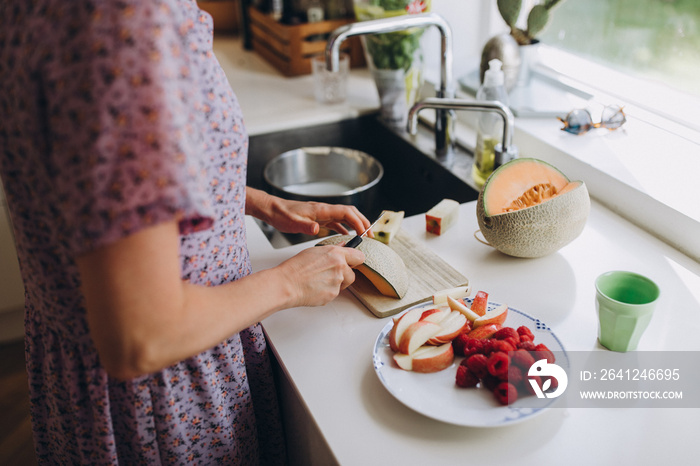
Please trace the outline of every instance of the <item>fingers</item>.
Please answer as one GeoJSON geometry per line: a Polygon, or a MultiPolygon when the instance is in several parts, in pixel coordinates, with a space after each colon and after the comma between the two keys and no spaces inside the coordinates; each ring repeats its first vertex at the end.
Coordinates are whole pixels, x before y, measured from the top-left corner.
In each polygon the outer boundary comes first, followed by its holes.
{"type": "Polygon", "coordinates": [[[346,262],[350,268],[354,268],[362,264],[365,260],[365,256],[363,252],[357,249],[353,248],[342,248],[345,255],[346,262]]]}
{"type": "MultiPolygon", "coordinates": [[[[348,230],[341,224],[344,223],[348,225],[357,232],[360,233],[367,229],[372,223],[354,206],[326,204],[320,203],[316,205],[316,220],[320,223],[342,234],[348,234],[348,230]]],[[[370,237],[373,237],[373,233],[369,232],[370,237]]]]}

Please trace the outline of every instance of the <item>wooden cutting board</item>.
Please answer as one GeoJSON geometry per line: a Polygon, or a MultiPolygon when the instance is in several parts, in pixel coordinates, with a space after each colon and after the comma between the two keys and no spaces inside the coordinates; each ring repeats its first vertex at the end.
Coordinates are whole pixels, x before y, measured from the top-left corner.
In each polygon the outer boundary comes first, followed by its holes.
{"type": "Polygon", "coordinates": [[[382,295],[364,275],[356,272],[356,280],[348,289],[377,317],[382,318],[394,315],[411,306],[432,297],[434,292],[445,289],[469,284],[468,279],[404,230],[400,230],[398,234],[390,243],[390,247],[395,250],[405,263],[409,278],[409,286],[406,295],[400,300],[382,295]]]}

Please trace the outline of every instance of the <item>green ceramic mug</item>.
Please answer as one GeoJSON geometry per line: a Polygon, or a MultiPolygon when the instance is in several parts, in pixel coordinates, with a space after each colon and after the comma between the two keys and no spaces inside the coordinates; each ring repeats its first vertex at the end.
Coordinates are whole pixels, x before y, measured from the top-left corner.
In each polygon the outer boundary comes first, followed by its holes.
{"type": "Polygon", "coordinates": [[[611,271],[600,275],[595,281],[596,293],[596,304],[599,320],[599,330],[598,337],[601,344],[611,350],[621,352],[632,351],[636,349],[640,339],[650,322],[660,293],[659,287],[652,280],[636,273],[624,271],[611,271]]]}

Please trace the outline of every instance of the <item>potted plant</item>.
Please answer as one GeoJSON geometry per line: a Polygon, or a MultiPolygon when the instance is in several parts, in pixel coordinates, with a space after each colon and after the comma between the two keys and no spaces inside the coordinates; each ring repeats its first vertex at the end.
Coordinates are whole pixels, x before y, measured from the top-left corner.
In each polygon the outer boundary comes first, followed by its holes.
{"type": "Polygon", "coordinates": [[[551,18],[551,10],[562,0],[546,0],[533,6],[527,15],[526,27],[524,30],[516,25],[521,14],[522,4],[522,0],[497,0],[498,9],[503,19],[510,28],[510,33],[520,45],[529,45],[538,42],[537,35],[544,30],[549,23],[551,18]]]}
{"type": "MultiPolygon", "coordinates": [[[[383,120],[397,129],[405,130],[408,111],[415,102],[423,82],[423,58],[420,44],[423,28],[390,33],[367,35],[362,36],[367,63],[376,83],[380,101],[380,109],[383,120]]],[[[431,0],[354,0],[355,19],[362,21],[412,14],[417,14],[430,11],[431,0]]]]}
{"type": "Polygon", "coordinates": [[[522,12],[523,0],[497,0],[497,6],[500,14],[511,32],[493,37],[486,44],[482,53],[481,66],[481,75],[482,79],[489,61],[494,58],[500,59],[503,64],[503,69],[506,76],[506,87],[510,92],[516,85],[523,87],[527,86],[531,77],[531,69],[537,62],[538,35],[546,28],[550,21],[553,8],[563,0],[544,0],[536,4],[526,13],[524,27],[519,26],[518,22],[522,12]]]}

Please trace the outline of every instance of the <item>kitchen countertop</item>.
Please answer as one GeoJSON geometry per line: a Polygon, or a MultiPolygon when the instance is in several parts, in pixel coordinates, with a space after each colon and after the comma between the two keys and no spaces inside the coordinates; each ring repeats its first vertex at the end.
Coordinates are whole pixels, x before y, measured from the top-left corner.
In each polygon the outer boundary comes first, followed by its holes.
{"type": "MultiPolygon", "coordinates": [[[[374,373],[371,356],[374,342],[389,318],[377,319],[346,290],[335,300],[324,307],[286,309],[262,322],[285,379],[286,387],[296,400],[298,417],[290,420],[296,448],[308,455],[300,464],[328,464],[332,459],[343,465],[388,464],[536,464],[560,464],[565,457],[568,464],[687,464],[694,458],[696,433],[700,430],[700,409],[602,409],[554,408],[521,424],[488,429],[455,426],[435,421],[409,409],[391,396],[374,373]]],[[[601,272],[625,268],[649,276],[659,284],[662,292],[652,323],[640,342],[639,351],[700,351],[700,264],[608,210],[594,199],[589,220],[581,236],[555,254],[539,259],[519,259],[502,255],[473,238],[477,226],[474,203],[462,204],[458,223],[443,236],[425,234],[422,214],[404,219],[403,228],[469,278],[473,290],[487,290],[493,300],[508,304],[547,323],[568,351],[599,351],[593,281],[601,272]]],[[[376,109],[378,101],[366,70],[352,70],[348,103],[328,106],[317,104],[312,96],[312,77],[284,78],[253,53],[241,51],[238,40],[217,40],[214,48],[239,98],[251,135],[356,116],[376,109]]],[[[308,243],[274,250],[252,218],[247,218],[249,248],[254,271],[272,267],[307,247],[308,243]]]]}

